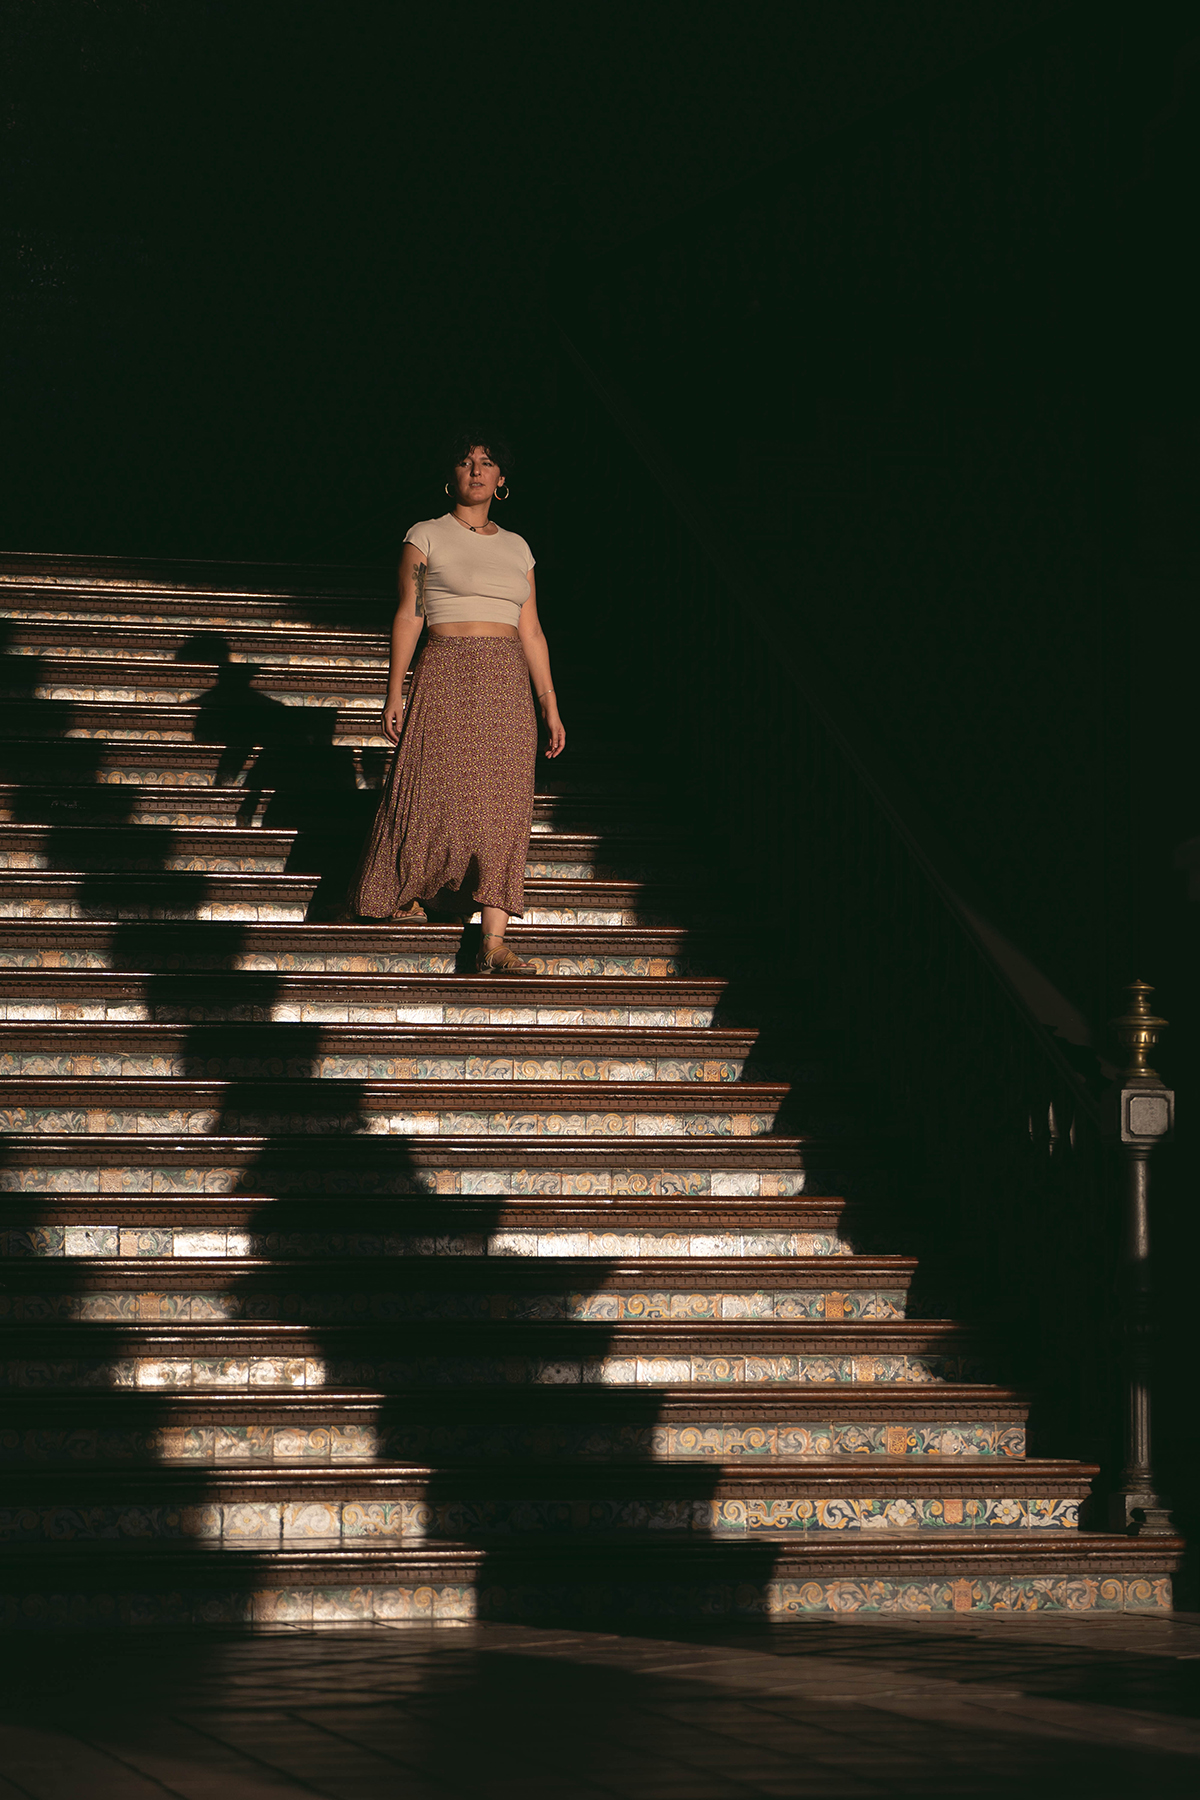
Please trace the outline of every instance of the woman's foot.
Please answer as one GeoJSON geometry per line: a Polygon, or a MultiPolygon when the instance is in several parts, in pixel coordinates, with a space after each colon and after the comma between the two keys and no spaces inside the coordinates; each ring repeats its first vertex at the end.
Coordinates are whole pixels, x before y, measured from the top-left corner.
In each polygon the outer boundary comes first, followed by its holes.
{"type": "Polygon", "coordinates": [[[484,933],[476,963],[477,972],[484,975],[533,976],[538,972],[533,964],[520,959],[499,934],[484,933]]]}

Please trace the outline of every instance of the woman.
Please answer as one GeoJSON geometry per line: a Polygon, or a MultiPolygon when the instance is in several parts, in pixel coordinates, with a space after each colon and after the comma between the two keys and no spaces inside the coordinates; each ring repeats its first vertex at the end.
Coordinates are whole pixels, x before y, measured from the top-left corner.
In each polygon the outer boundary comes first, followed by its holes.
{"type": "Polygon", "coordinates": [[[558,757],[566,742],[551,680],[547,642],[538,622],[532,556],[524,539],[489,520],[491,503],[508,498],[512,456],[496,438],[471,430],[455,446],[446,492],[454,501],[450,513],[414,525],[406,535],[399,576],[400,602],[393,622],[389,684],[383,715],[384,732],[397,745],[372,833],[349,899],[360,918],[419,918],[433,911],[463,916],[482,908],[482,940],[476,968],[485,975],[529,975],[537,972],[504,943],[508,919],[523,913],[523,881],[531,826],[537,730],[530,692],[530,677],[549,736],[546,756],[558,757]],[[404,711],[403,683],[424,624],[429,632],[404,711]]]}

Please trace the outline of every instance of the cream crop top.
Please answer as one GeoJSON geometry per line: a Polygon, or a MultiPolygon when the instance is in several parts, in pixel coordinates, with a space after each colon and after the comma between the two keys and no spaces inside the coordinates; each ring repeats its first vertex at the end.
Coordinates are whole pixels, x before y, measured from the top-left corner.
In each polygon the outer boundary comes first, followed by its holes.
{"type": "Polygon", "coordinates": [[[404,542],[413,544],[427,559],[423,604],[429,623],[490,622],[518,626],[523,603],[529,598],[529,573],[536,563],[523,537],[499,527],[495,536],[483,536],[461,525],[450,513],[439,518],[418,522],[407,533],[404,542]]]}

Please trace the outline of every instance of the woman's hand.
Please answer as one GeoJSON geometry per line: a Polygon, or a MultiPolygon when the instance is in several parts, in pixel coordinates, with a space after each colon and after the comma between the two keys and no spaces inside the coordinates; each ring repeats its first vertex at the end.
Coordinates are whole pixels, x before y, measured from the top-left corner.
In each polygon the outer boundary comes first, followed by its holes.
{"type": "Polygon", "coordinates": [[[565,747],[566,733],[553,698],[551,695],[541,707],[543,717],[549,737],[549,742],[545,751],[546,758],[556,758],[565,747]]]}
{"type": "Polygon", "coordinates": [[[390,692],[385,702],[382,717],[383,731],[392,744],[398,742],[403,722],[405,703],[403,696],[393,696],[390,692]]]}

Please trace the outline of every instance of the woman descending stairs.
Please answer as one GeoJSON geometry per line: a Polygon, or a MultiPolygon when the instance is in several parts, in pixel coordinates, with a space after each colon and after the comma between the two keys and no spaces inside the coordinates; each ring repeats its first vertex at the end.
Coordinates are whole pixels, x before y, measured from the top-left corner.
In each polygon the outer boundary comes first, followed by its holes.
{"type": "Polygon", "coordinates": [[[0,1590],[9,1626],[503,1618],[623,1618],[855,1610],[1168,1607],[1175,1546],[1080,1529],[1093,1468],[1025,1457],[1023,1396],[991,1381],[1004,1347],[907,1311],[911,1259],[856,1253],[840,1193],[879,1191],[887,1160],[816,1048],[812,1017],[718,918],[679,923],[686,850],[672,841],[670,796],[636,784],[637,767],[579,732],[537,799],[524,922],[511,941],[540,974],[501,983],[474,975],[472,932],[436,924],[333,923],[387,757],[376,722],[387,661],[387,604],[336,571],[107,564],[0,558],[6,700],[1,726],[0,1333],[0,1590]],[[764,1023],[787,1048],[764,1063],[764,1023]]]}

